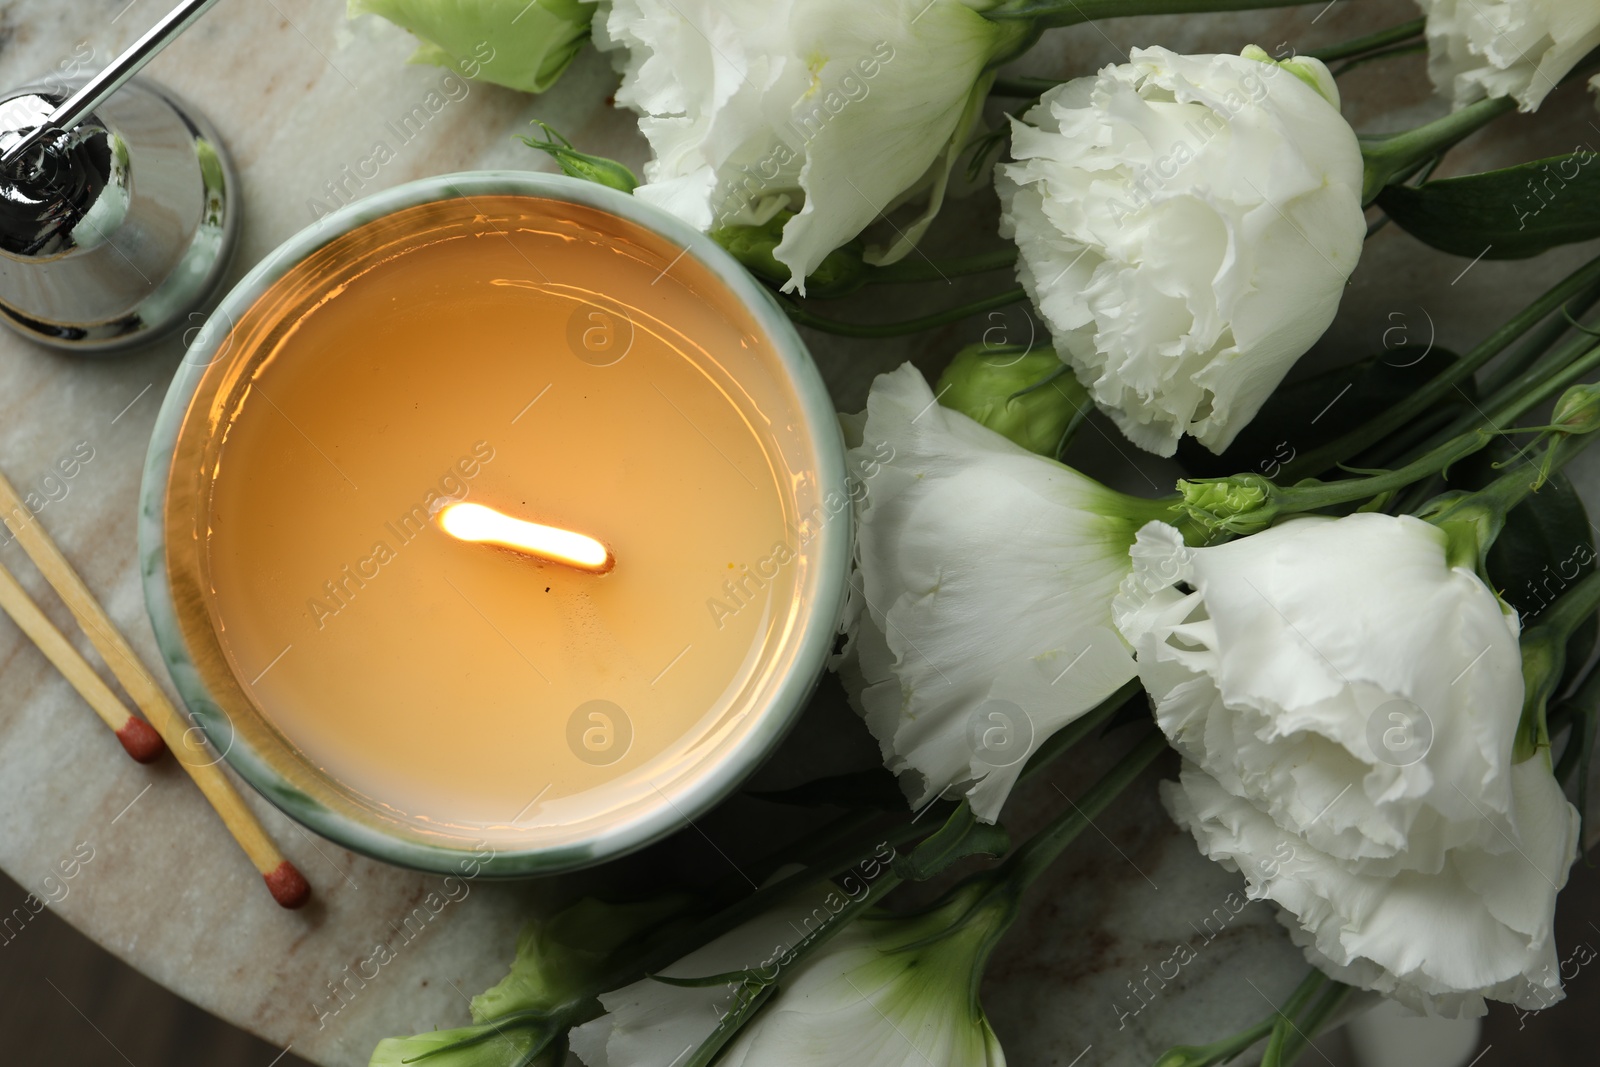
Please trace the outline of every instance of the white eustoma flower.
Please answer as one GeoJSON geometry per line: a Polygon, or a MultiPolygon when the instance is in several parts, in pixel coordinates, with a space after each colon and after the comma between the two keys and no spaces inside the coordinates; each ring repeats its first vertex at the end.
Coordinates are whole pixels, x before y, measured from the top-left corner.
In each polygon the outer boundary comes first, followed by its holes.
{"type": "Polygon", "coordinates": [[[1059,352],[1098,404],[1135,444],[1169,456],[1185,432],[1219,453],[1250,420],[1296,360],[1314,344],[1332,320],[1366,234],[1361,202],[1363,162],[1355,134],[1339,113],[1337,90],[1325,66],[1309,58],[1278,65],[1257,48],[1242,55],[1179,55],[1163,48],[1133,49],[1131,61],[1055,87],[1013,127],[1013,163],[996,170],[1003,209],[1001,232],[1020,247],[1019,278],[1046,322],[1059,352]]]}
{"type": "Polygon", "coordinates": [[[1450,97],[1457,109],[1484,98],[1514,97],[1522,111],[1533,111],[1573,66],[1600,43],[1600,0],[1417,0],[1426,17],[1429,74],[1439,92],[1450,97]]]}
{"type": "MultiPolygon", "coordinates": [[[[976,999],[977,983],[996,934],[1010,919],[1003,909],[973,907],[968,895],[911,918],[868,911],[797,962],[784,966],[781,960],[835,908],[820,898],[796,899],[779,905],[664,970],[669,977],[693,978],[751,968],[762,976],[781,974],[776,994],[730,1042],[717,1062],[728,1067],[901,1067],[1004,1067],[1004,1054],[976,999]]],[[[588,1067],[662,1067],[676,1056],[685,1058],[712,1034],[722,1016],[758,991],[753,985],[682,987],[647,979],[600,997],[608,1013],[571,1031],[571,1049],[588,1067]]]]}
{"type": "Polygon", "coordinates": [[[1141,523],[1167,513],[1166,505],[1125,496],[939,405],[921,374],[908,363],[874,381],[851,463],[863,475],[857,510],[857,567],[849,641],[837,667],[892,771],[901,773],[914,806],[963,790],[978,818],[993,822],[1029,754],[1053,733],[1087,712],[1135,675],[1132,657],[1111,623],[1110,601],[1132,565],[1128,553],[1141,523]]]}
{"type": "Polygon", "coordinates": [[[1555,896],[1576,853],[1577,819],[1542,758],[1511,762],[1523,696],[1517,620],[1470,569],[1449,566],[1444,532],[1414,517],[1359,513],[1339,519],[1299,517],[1245,539],[1209,548],[1186,548],[1171,528],[1154,523],[1139,534],[1134,569],[1115,602],[1116,623],[1137,652],[1140,677],[1152,697],[1158,723],[1187,761],[1180,781],[1163,789],[1168,808],[1211,858],[1243,871],[1256,898],[1271,898],[1311,961],[1343,981],[1382,992],[1418,1010],[1481,1014],[1485,997],[1531,1006],[1548,1004],[1560,988],[1552,930],[1555,896]]]}
{"type": "Polygon", "coordinates": [[[784,208],[796,209],[774,254],[794,274],[786,287],[804,289],[804,279],[825,257],[914,190],[926,193],[927,211],[872,261],[889,263],[909,252],[940,206],[949,172],[993,78],[985,68],[1024,31],[1021,23],[994,24],[980,14],[993,0],[614,0],[609,15],[596,20],[596,42],[602,49],[618,49],[623,78],[616,101],[637,111],[654,155],[635,194],[708,231],[723,225],[764,223],[784,208]]]}

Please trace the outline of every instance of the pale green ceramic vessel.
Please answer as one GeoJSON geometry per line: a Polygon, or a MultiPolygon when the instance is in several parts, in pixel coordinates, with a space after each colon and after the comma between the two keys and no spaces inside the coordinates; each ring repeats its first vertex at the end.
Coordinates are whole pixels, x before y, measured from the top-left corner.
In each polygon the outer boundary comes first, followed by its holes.
{"type": "Polygon", "coordinates": [[[402,209],[455,198],[502,195],[531,196],[599,209],[645,228],[687,251],[741,302],[771,344],[797,400],[795,421],[808,430],[820,498],[848,499],[843,445],[833,405],[812,359],[784,314],[745,270],[709,238],[632,196],[564,176],[493,170],[446,175],[405,184],[334,211],[289,239],[254,267],[225,298],[189,346],[159,414],[144,469],[139,516],[140,559],[148,610],[167,668],[192,717],[216,753],[282,811],[306,827],[347,848],[403,866],[448,873],[523,876],[553,873],[599,863],[634,851],[674,833],[729,795],[774,749],[799,716],[826,663],[843,608],[852,539],[849,508],[820,527],[813,543],[817,566],[808,573],[801,591],[803,614],[787,659],[791,666],[738,739],[658,807],[580,843],[545,848],[535,840],[485,849],[462,840],[444,840],[342,792],[339,784],[308,770],[308,762],[284,744],[261,743],[262,729],[244,729],[210,690],[185,638],[167,562],[166,505],[174,450],[185,415],[210,364],[228,358],[228,329],[284,274],[328,243],[365,224],[402,209]]]}

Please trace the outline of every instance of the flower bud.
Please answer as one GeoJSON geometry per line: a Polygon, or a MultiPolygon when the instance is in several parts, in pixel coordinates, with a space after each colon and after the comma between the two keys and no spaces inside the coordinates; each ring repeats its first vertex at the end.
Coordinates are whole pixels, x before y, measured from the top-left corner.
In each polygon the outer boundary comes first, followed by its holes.
{"type": "Polygon", "coordinates": [[[547,136],[542,140],[532,137],[522,137],[524,143],[549,154],[557,163],[563,173],[569,176],[597,183],[630,194],[639,184],[639,180],[628,167],[614,160],[576,151],[567,138],[542,121],[532,120],[547,136]]]}
{"type": "MultiPolygon", "coordinates": [[[[782,210],[762,225],[728,225],[712,230],[710,235],[752,273],[765,282],[779,286],[789,280],[792,270],[775,258],[774,252],[782,240],[785,225],[794,213],[782,210]]],[[[823,298],[843,296],[860,288],[865,282],[869,268],[865,265],[861,243],[853,241],[827,254],[805,281],[808,296],[823,298]]]]}
{"type": "Polygon", "coordinates": [[[1153,1067],[1203,1067],[1215,1061],[1209,1048],[1198,1046],[1175,1046],[1164,1053],[1154,1062],[1153,1067]]]}
{"type": "Polygon", "coordinates": [[[1586,383],[1570,387],[1561,396],[1555,406],[1551,421],[1552,426],[1561,432],[1571,434],[1587,434],[1600,428],[1600,383],[1586,383]]]}
{"type": "Polygon", "coordinates": [[[981,346],[972,346],[958,353],[939,380],[936,392],[942,405],[963,414],[1030,451],[1054,458],[1069,431],[1087,410],[1087,393],[1051,349],[1036,350],[1022,354],[988,352],[981,346]]]}
{"type": "Polygon", "coordinates": [[[1340,93],[1329,69],[1321,61],[1293,56],[1284,60],[1276,60],[1262,48],[1253,44],[1245,47],[1240,54],[1245,58],[1274,65],[1293,75],[1316,91],[1335,108],[1340,107],[1340,93]]]}
{"type": "Polygon", "coordinates": [[[1191,519],[1209,532],[1226,532],[1243,535],[1256,532],[1269,526],[1277,514],[1278,508],[1272,506],[1277,489],[1271,481],[1259,475],[1246,473],[1223,478],[1191,480],[1179,480],[1177,487],[1182,499],[1179,506],[1191,519]]]}
{"type": "Polygon", "coordinates": [[[498,3],[491,0],[348,0],[348,15],[376,14],[412,33],[420,42],[410,61],[447,67],[472,80],[480,80],[531,93],[549,90],[589,39],[594,6],[584,0],[532,0],[525,4],[498,3]]]}

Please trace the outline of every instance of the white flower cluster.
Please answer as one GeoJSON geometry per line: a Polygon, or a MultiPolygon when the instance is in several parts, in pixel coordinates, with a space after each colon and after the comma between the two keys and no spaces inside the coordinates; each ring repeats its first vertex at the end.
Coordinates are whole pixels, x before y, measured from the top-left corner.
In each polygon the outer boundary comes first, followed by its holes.
{"type": "Polygon", "coordinates": [[[892,443],[895,457],[864,490],[859,507],[858,602],[841,673],[893,770],[909,774],[913,804],[963,791],[981,819],[995,819],[1026,755],[1137,672],[1162,730],[1186,760],[1179,780],[1164,787],[1167,806],[1209,857],[1244,873],[1253,897],[1271,899],[1306,957],[1334,977],[1430,1013],[1480,1014],[1485,997],[1540,1008],[1562,995],[1553,934],[1554,901],[1576,854],[1578,821],[1543,756],[1512,762],[1524,693],[1517,619],[1473,571],[1448,565],[1444,532],[1417,518],[1358,513],[1341,519],[1297,518],[1231,543],[1193,549],[1172,526],[1157,521],[1131,532],[1158,504],[1132,501],[937,404],[920,374],[908,365],[873,384],[858,448],[892,443]],[[1025,743],[1007,747],[1018,725],[1025,743]]]}

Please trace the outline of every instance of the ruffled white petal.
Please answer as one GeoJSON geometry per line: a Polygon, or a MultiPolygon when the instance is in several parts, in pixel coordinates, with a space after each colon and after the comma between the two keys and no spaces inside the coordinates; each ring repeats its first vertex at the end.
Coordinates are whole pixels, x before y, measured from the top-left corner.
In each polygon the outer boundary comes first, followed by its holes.
{"type": "Polygon", "coordinates": [[[983,73],[1003,37],[1003,30],[977,12],[988,2],[949,0],[615,0],[608,15],[597,18],[596,43],[617,51],[624,78],[616,101],[641,113],[640,127],[654,151],[637,194],[701,228],[763,221],[785,206],[799,212],[786,223],[775,257],[794,272],[788,287],[804,290],[804,279],[832,250],[846,243],[915,187],[928,191],[928,210],[877,260],[884,263],[907,253],[941,201],[949,168],[988,86],[983,73]]]}
{"type": "MultiPolygon", "coordinates": [[[[1186,56],[1153,48],[1132,50],[1131,61],[1050,90],[1013,130],[1013,163],[996,171],[1003,210],[1001,232],[1019,244],[1019,278],[1050,327],[1058,349],[1102,409],[1141,447],[1169,456],[1185,432],[1219,453],[1254,415],[1290,367],[1327,329],[1360,251],[1366,229],[1360,204],[1362,161],[1354,133],[1327,98],[1305,81],[1275,64],[1241,56],[1186,56]]],[[[1320,64],[1303,60],[1320,82],[1320,64]]]]}
{"type": "Polygon", "coordinates": [[[1214,547],[1186,549],[1171,528],[1154,522],[1141,531],[1112,612],[1132,645],[1160,727],[1187,759],[1180,783],[1165,786],[1167,807],[1211,858],[1244,872],[1255,896],[1271,898],[1309,959],[1338,979],[1391,996],[1421,1011],[1482,1013],[1484,997],[1540,1007],[1560,995],[1551,936],[1555,895],[1575,854],[1577,820],[1542,758],[1511,764],[1523,694],[1517,620],[1470,570],[1448,566],[1443,533],[1414,517],[1358,514],[1339,519],[1297,518],[1247,538],[1214,547]]]}
{"type": "Polygon", "coordinates": [[[850,452],[853,465],[864,471],[864,498],[858,509],[858,615],[840,669],[892,771],[907,772],[913,804],[962,788],[979,817],[992,822],[1025,760],[1047,737],[1100,702],[1134,674],[1133,658],[1111,625],[1110,600],[1130,567],[1128,552],[1138,520],[1127,513],[1128,499],[937,404],[921,373],[908,364],[876,380],[869,397],[862,444],[850,452]]]}
{"type": "Polygon", "coordinates": [[[1510,800],[1508,770],[1522,693],[1516,621],[1474,574],[1446,565],[1442,532],[1416,518],[1365,514],[1338,520],[1296,519],[1246,539],[1208,549],[1186,550],[1164,529],[1141,533],[1137,572],[1117,604],[1119,626],[1135,647],[1162,726],[1180,749],[1231,790],[1267,811],[1280,824],[1370,873],[1439,868],[1446,850],[1468,843],[1496,850],[1510,800]],[[1171,573],[1193,588],[1186,596],[1165,588],[1160,613],[1138,603],[1140,590],[1171,573]],[[1425,755],[1386,750],[1385,738],[1402,742],[1430,738],[1425,755]]]}
{"type": "Polygon", "coordinates": [[[1271,899],[1281,906],[1280,918],[1311,961],[1337,979],[1380,992],[1417,1011],[1451,1016],[1484,1014],[1484,997],[1531,1008],[1546,1007],[1562,996],[1552,925],[1555,898],[1577,853],[1578,817],[1541,760],[1533,759],[1511,768],[1516,831],[1509,852],[1493,853],[1471,847],[1454,850],[1437,873],[1407,871],[1391,877],[1353,872],[1349,865],[1314,848],[1193,765],[1186,765],[1179,782],[1163,784],[1163,798],[1174,818],[1193,833],[1205,855],[1245,874],[1255,898],[1271,899]]]}
{"type": "Polygon", "coordinates": [[[1523,111],[1534,111],[1578,61],[1600,44],[1600,0],[1417,0],[1426,17],[1426,32],[1429,48],[1428,70],[1436,88],[1459,108],[1481,99],[1512,96],[1523,111]]]}

